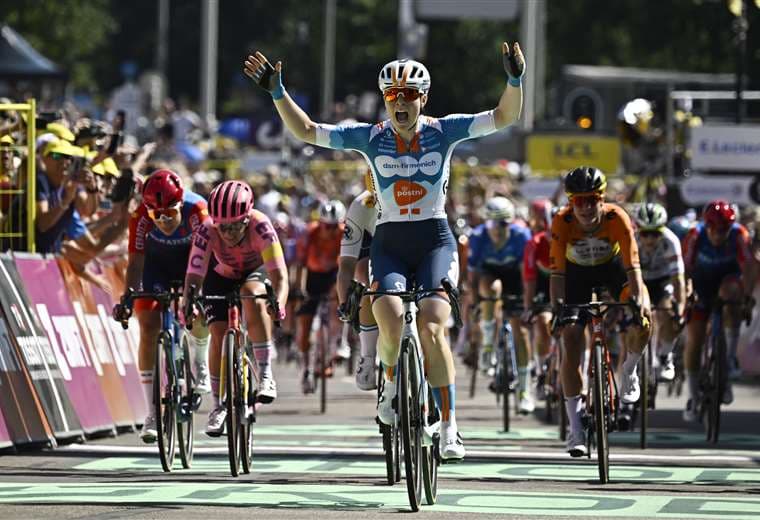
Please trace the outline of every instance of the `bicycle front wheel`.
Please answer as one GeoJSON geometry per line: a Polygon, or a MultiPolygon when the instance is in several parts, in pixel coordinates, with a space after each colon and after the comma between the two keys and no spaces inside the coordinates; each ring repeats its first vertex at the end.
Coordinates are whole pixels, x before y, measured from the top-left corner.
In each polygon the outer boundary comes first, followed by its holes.
{"type": "MultiPolygon", "coordinates": [[[[438,439],[434,439],[434,443],[429,446],[424,446],[422,450],[422,467],[424,491],[427,505],[434,505],[437,498],[438,458],[435,451],[435,442],[440,440],[438,436],[438,439]]],[[[439,419],[434,403],[435,403],[432,389],[427,385],[424,386],[428,386],[428,403],[430,407],[428,411],[428,424],[435,424],[439,419]]]]}
{"type": "Polygon", "coordinates": [[[239,475],[238,438],[238,424],[235,403],[239,395],[237,385],[235,356],[237,348],[237,336],[235,332],[230,330],[226,333],[223,344],[223,361],[225,393],[223,398],[226,411],[225,425],[227,433],[228,455],[230,468],[232,476],[236,477],[239,475]]]}
{"type": "Polygon", "coordinates": [[[319,365],[320,375],[320,411],[322,414],[326,413],[327,387],[327,374],[328,360],[327,360],[329,341],[329,321],[321,322],[322,328],[320,335],[321,339],[319,347],[320,367],[319,365]]]}
{"type": "Polygon", "coordinates": [[[174,377],[170,356],[171,344],[171,336],[163,330],[159,335],[156,347],[153,380],[153,402],[156,425],[159,453],[162,466],[165,472],[171,472],[175,454],[177,424],[175,404],[173,399],[174,377]]]}
{"type": "Polygon", "coordinates": [[[639,401],[640,421],[640,449],[647,449],[647,438],[648,418],[649,398],[650,356],[650,349],[652,345],[648,344],[645,348],[640,359],[639,370],[641,374],[641,393],[639,401]]]}
{"type": "Polygon", "coordinates": [[[708,438],[708,442],[715,444],[718,442],[720,430],[720,409],[727,382],[726,345],[725,336],[723,331],[713,332],[714,339],[713,350],[713,358],[711,368],[712,392],[710,400],[709,417],[710,425],[709,429],[711,434],[708,438]]]}
{"type": "Polygon", "coordinates": [[[177,437],[180,457],[183,468],[188,469],[192,466],[194,438],[193,420],[194,416],[194,395],[193,376],[190,357],[190,350],[187,335],[184,330],[180,329],[180,346],[182,358],[178,364],[177,362],[181,412],[177,414],[178,419],[177,430],[177,437]]]}
{"type": "Polygon", "coordinates": [[[601,344],[597,342],[594,346],[593,351],[593,413],[599,474],[601,483],[606,484],[609,480],[609,456],[605,405],[608,398],[606,390],[606,384],[607,368],[603,362],[603,348],[601,344]]]}
{"type": "Polygon", "coordinates": [[[511,402],[510,397],[511,392],[510,387],[510,383],[514,374],[510,374],[511,360],[509,350],[506,345],[501,345],[498,365],[496,370],[497,386],[497,391],[502,394],[502,406],[503,432],[510,432],[510,406],[511,402]]]}
{"type": "Polygon", "coordinates": [[[242,406],[239,412],[240,428],[239,432],[240,452],[240,457],[243,473],[249,474],[251,469],[253,457],[253,424],[255,421],[255,406],[257,399],[255,384],[256,380],[253,371],[253,367],[250,359],[246,358],[242,363],[243,367],[242,371],[243,379],[241,387],[242,389],[241,395],[245,397],[242,402],[242,406]]]}
{"type": "Polygon", "coordinates": [[[402,343],[399,364],[400,391],[399,395],[401,422],[401,434],[404,453],[404,463],[407,489],[410,505],[413,511],[418,511],[421,502],[422,488],[422,474],[421,470],[422,448],[420,425],[419,387],[414,362],[416,354],[414,342],[411,338],[405,338],[402,343]]]}

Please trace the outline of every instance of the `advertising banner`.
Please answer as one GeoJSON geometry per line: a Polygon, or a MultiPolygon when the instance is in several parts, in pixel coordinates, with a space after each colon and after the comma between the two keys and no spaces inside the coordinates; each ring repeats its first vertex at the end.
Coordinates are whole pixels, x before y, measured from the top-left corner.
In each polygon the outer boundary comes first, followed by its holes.
{"type": "Polygon", "coordinates": [[[7,428],[2,414],[0,409],[0,449],[4,449],[13,445],[12,441],[10,440],[10,436],[7,428]]]}
{"type": "Polygon", "coordinates": [[[110,430],[114,427],[89,350],[86,346],[75,315],[74,309],[56,261],[53,257],[43,258],[39,255],[22,254],[14,254],[18,270],[23,280],[26,291],[34,305],[43,328],[46,331],[61,370],[66,388],[84,431],[89,434],[110,430]]]}
{"type": "Polygon", "coordinates": [[[98,375],[103,395],[106,401],[111,416],[117,427],[134,427],[134,415],[128,400],[124,399],[125,391],[119,369],[113,357],[111,348],[108,338],[97,311],[97,307],[91,293],[89,283],[84,283],[74,270],[69,262],[62,258],[56,258],[72,304],[81,334],[90,353],[90,357],[98,375]]]}
{"type": "Polygon", "coordinates": [[[9,330],[14,339],[31,378],[47,419],[56,438],[61,439],[79,436],[83,434],[80,422],[67,393],[57,358],[27,296],[12,257],[3,253],[0,257],[0,291],[2,295],[2,304],[7,320],[9,330]]]}
{"type": "Polygon", "coordinates": [[[760,200],[758,193],[758,179],[753,176],[692,175],[682,181],[680,185],[681,194],[685,203],[691,206],[701,206],[712,200],[723,199],[742,206],[756,205],[760,200]]]}
{"type": "Polygon", "coordinates": [[[558,174],[563,173],[580,165],[592,166],[600,169],[609,174],[619,170],[621,159],[621,150],[619,138],[582,133],[580,134],[534,134],[527,137],[526,142],[526,159],[533,173],[542,174],[558,174]]]}
{"type": "Polygon", "coordinates": [[[691,168],[698,170],[721,170],[752,171],[756,172],[760,170],[760,125],[705,125],[691,129],[690,149],[691,153],[691,168]]]}
{"type": "MultiPolygon", "coordinates": [[[[136,422],[141,424],[148,410],[137,367],[136,358],[130,345],[130,340],[127,333],[120,324],[111,318],[111,313],[114,303],[110,296],[101,289],[90,284],[90,287],[100,321],[111,348],[113,357],[118,367],[126,397],[128,400],[136,422]]],[[[134,322],[131,326],[137,326],[134,322]]]]}
{"type": "Polygon", "coordinates": [[[26,371],[17,349],[6,325],[7,319],[4,312],[0,309],[0,372],[0,407],[9,436],[14,445],[33,443],[51,443],[55,446],[55,440],[29,376],[26,371]]]}

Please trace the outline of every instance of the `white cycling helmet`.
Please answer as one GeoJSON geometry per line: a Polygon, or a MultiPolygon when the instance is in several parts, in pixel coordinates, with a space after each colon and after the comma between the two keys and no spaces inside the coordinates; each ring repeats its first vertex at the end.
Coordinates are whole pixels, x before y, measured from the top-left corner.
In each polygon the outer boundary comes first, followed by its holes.
{"type": "Polygon", "coordinates": [[[640,205],[635,215],[635,220],[640,230],[645,231],[652,231],[659,230],[666,225],[668,219],[666,210],[663,206],[657,203],[648,203],[640,205]]]}
{"type": "Polygon", "coordinates": [[[319,221],[328,224],[336,224],[344,220],[346,213],[346,209],[343,203],[338,200],[331,200],[321,204],[319,211],[319,221]]]}
{"type": "Polygon", "coordinates": [[[414,88],[426,94],[431,86],[431,77],[426,67],[421,63],[417,61],[409,59],[401,59],[392,61],[383,66],[379,74],[378,81],[378,85],[381,92],[391,87],[405,87],[414,88]]]}
{"type": "Polygon", "coordinates": [[[514,220],[515,216],[515,208],[512,202],[508,198],[500,196],[489,198],[486,203],[484,212],[486,220],[505,220],[510,222],[514,220]]]}

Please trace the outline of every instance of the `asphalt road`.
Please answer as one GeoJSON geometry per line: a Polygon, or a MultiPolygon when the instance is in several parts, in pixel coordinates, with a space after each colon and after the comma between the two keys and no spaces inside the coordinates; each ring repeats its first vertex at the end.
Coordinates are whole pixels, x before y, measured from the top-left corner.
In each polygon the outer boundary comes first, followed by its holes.
{"type": "MultiPolygon", "coordinates": [[[[256,454],[252,473],[235,478],[229,474],[225,438],[212,439],[204,435],[205,412],[196,419],[196,450],[192,469],[182,470],[178,460],[172,473],[162,472],[155,445],[143,445],[134,432],[45,451],[0,454],[0,519],[137,519],[280,518],[366,518],[383,517],[409,511],[404,481],[387,486],[380,437],[374,421],[374,392],[359,392],[342,368],[330,382],[328,412],[320,415],[317,395],[301,396],[295,367],[279,365],[275,367],[280,395],[277,401],[261,410],[256,428],[256,454]]],[[[611,434],[611,484],[599,485],[595,459],[572,460],[565,454],[555,425],[544,423],[542,408],[534,416],[516,418],[509,433],[500,432],[500,411],[482,376],[475,399],[468,398],[466,369],[459,367],[457,418],[469,452],[465,463],[440,467],[438,500],[435,506],[423,506],[418,515],[448,520],[478,516],[496,518],[617,518],[760,519],[760,385],[745,384],[735,387],[736,403],[724,408],[722,438],[718,446],[706,445],[701,425],[686,426],[680,419],[681,399],[667,398],[662,390],[651,419],[650,448],[641,451],[637,431],[611,434]]],[[[208,411],[207,401],[200,410],[208,411]]]]}

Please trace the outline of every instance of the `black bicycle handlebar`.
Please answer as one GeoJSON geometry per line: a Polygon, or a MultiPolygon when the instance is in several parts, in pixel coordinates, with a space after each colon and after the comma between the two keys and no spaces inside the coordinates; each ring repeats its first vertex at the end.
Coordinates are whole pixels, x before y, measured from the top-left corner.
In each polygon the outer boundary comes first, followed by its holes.
{"type": "Polygon", "coordinates": [[[186,315],[187,326],[188,330],[192,330],[192,321],[187,319],[188,316],[192,316],[192,310],[195,305],[207,301],[226,301],[228,305],[232,305],[239,306],[242,300],[250,300],[263,299],[267,300],[267,304],[272,310],[274,317],[273,321],[276,327],[280,327],[281,323],[277,316],[279,316],[280,310],[279,303],[276,297],[273,286],[269,280],[265,280],[264,283],[266,293],[247,295],[241,295],[238,287],[224,295],[195,295],[195,287],[191,286],[191,291],[188,300],[186,315]]]}

